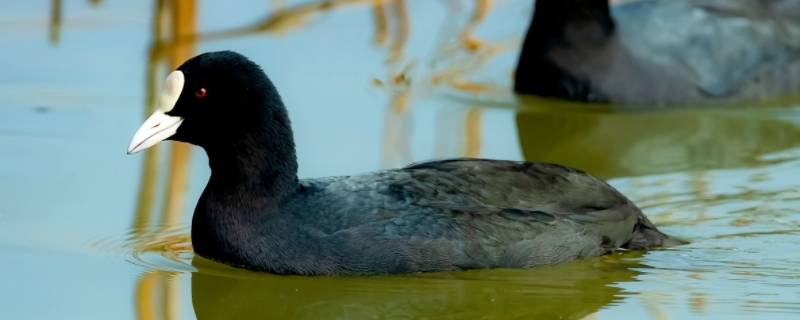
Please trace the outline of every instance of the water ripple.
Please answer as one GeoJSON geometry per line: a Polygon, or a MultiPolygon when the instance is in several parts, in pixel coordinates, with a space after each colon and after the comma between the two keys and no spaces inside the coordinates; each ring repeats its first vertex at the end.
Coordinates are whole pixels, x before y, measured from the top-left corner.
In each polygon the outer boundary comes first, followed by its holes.
{"type": "Polygon", "coordinates": [[[177,272],[192,272],[197,270],[191,264],[193,253],[189,228],[171,228],[151,227],[142,229],[131,229],[121,235],[114,235],[105,237],[89,242],[88,247],[95,250],[116,255],[135,265],[154,270],[177,272]]]}

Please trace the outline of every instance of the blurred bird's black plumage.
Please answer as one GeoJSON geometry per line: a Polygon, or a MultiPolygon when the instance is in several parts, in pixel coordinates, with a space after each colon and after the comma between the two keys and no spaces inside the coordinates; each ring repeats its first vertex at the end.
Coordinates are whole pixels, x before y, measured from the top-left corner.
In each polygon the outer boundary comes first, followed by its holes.
{"type": "Polygon", "coordinates": [[[644,0],[611,6],[604,0],[537,0],[531,24],[525,39],[515,75],[515,92],[585,102],[606,102],[651,107],[655,106],[763,101],[800,93],[800,2],[784,0],[644,0]]]}

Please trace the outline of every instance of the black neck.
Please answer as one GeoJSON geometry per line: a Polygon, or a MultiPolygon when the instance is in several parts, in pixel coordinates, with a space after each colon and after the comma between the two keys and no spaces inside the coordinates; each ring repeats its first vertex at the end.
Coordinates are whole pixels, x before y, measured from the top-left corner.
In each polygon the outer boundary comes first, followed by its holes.
{"type": "Polygon", "coordinates": [[[591,26],[597,27],[602,35],[609,36],[614,33],[615,25],[611,16],[608,0],[537,0],[533,18],[527,37],[551,45],[555,42],[563,42],[568,35],[567,33],[570,29],[591,26]]]}
{"type": "Polygon", "coordinates": [[[555,56],[565,52],[587,54],[595,53],[613,37],[615,30],[615,25],[610,13],[608,0],[536,0],[534,15],[523,45],[515,75],[515,91],[519,93],[555,97],[576,96],[587,95],[590,90],[585,83],[566,72],[554,61],[555,56]]]}
{"type": "Polygon", "coordinates": [[[213,143],[203,146],[207,152],[211,169],[211,176],[208,186],[211,192],[243,192],[256,197],[272,199],[278,201],[285,196],[294,192],[298,188],[297,169],[297,163],[292,131],[285,108],[282,106],[269,108],[267,114],[260,116],[263,120],[255,123],[252,130],[245,131],[239,136],[226,142],[222,141],[213,143]]]}
{"type": "Polygon", "coordinates": [[[281,237],[280,231],[258,223],[264,217],[279,217],[281,202],[298,189],[299,185],[296,175],[297,165],[291,129],[283,107],[278,112],[264,117],[267,125],[245,133],[228,143],[214,142],[203,146],[208,155],[211,169],[211,177],[195,210],[192,225],[192,239],[195,252],[205,257],[226,263],[242,266],[253,265],[253,260],[259,257],[260,247],[249,242],[250,238],[281,237]]]}

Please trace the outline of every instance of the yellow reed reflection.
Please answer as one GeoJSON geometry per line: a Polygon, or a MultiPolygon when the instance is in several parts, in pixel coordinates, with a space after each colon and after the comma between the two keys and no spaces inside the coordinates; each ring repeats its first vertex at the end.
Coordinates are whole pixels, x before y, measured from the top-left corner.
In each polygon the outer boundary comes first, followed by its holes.
{"type": "Polygon", "coordinates": [[[457,28],[457,32],[444,39],[440,45],[439,51],[433,59],[434,68],[430,72],[427,82],[435,86],[446,86],[451,89],[468,95],[477,94],[492,96],[507,96],[508,88],[495,84],[492,80],[484,79],[477,79],[472,77],[498,55],[518,46],[518,40],[510,39],[492,42],[479,38],[474,35],[477,28],[481,25],[491,12],[494,4],[492,0],[476,0],[470,17],[464,25],[457,28]]]}
{"type": "MultiPolygon", "coordinates": [[[[382,167],[389,168],[407,165],[413,159],[410,146],[412,121],[411,112],[415,96],[414,91],[426,92],[429,86],[447,85],[454,89],[469,93],[490,91],[489,85],[467,80],[463,76],[484,65],[493,56],[502,51],[500,46],[485,43],[473,36],[474,31],[484,20],[491,10],[492,0],[476,0],[469,18],[464,24],[456,27],[456,33],[451,37],[447,37],[440,45],[439,51],[430,62],[422,62],[416,57],[407,61],[403,60],[403,50],[409,40],[410,27],[407,7],[403,0],[385,1],[376,0],[373,5],[375,32],[373,39],[376,44],[383,45],[390,39],[386,62],[389,72],[388,80],[375,80],[377,84],[391,93],[392,98],[384,123],[384,138],[382,160],[382,167]],[[440,66],[420,72],[416,78],[412,80],[410,75],[422,65],[440,66]],[[394,30],[390,37],[389,30],[394,30]]],[[[437,133],[434,157],[450,157],[455,156],[478,157],[481,152],[480,136],[481,111],[474,107],[464,114],[454,110],[445,110],[437,118],[437,133]],[[455,145],[464,145],[460,150],[452,152],[447,146],[451,146],[450,140],[464,141],[455,145]],[[453,124],[457,121],[463,123],[464,130],[449,130],[461,126],[453,124]]]]}
{"type": "MultiPolygon", "coordinates": [[[[147,64],[145,114],[149,115],[155,107],[155,95],[161,75],[175,68],[195,54],[196,12],[196,2],[192,0],[157,0],[154,7],[152,34],[153,43],[147,64]],[[167,46],[163,45],[176,39],[182,39],[167,46]]],[[[160,221],[156,222],[155,203],[159,182],[159,173],[160,147],[156,146],[145,152],[138,202],[134,220],[134,230],[147,230],[155,225],[166,231],[181,226],[188,178],[188,166],[192,148],[186,144],[173,142],[167,146],[170,150],[167,173],[162,200],[160,221]]],[[[162,271],[151,271],[142,276],[137,287],[136,301],[137,313],[140,319],[180,319],[178,300],[180,294],[176,277],[162,271]]],[[[136,247],[136,251],[147,251],[150,249],[136,247]]]]}
{"type": "Polygon", "coordinates": [[[49,41],[53,44],[57,44],[60,40],[60,35],[62,23],[62,16],[63,12],[61,0],[51,0],[50,8],[49,31],[49,41]]]}
{"type": "Polygon", "coordinates": [[[180,306],[177,302],[180,294],[178,282],[177,274],[158,271],[152,271],[142,275],[136,286],[135,299],[137,303],[136,310],[136,315],[137,319],[144,320],[171,319],[181,319],[180,306]]]}

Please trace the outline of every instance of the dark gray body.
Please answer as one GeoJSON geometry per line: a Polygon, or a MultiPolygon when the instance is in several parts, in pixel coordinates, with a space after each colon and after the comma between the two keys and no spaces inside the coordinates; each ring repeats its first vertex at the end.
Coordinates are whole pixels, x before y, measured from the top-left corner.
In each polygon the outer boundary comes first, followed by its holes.
{"type": "Polygon", "coordinates": [[[612,14],[617,22],[618,39],[635,59],[651,64],[652,79],[657,82],[645,84],[647,79],[643,78],[641,90],[664,88],[659,100],[665,102],[701,102],[705,100],[736,101],[758,101],[800,92],[800,2],[788,0],[647,0],[612,7],[612,14]],[[689,88],[681,89],[679,83],[683,83],[689,88]]]}
{"type": "Polygon", "coordinates": [[[245,204],[253,203],[244,190],[221,197],[213,192],[213,177],[195,212],[193,238],[198,253],[212,259],[253,270],[297,274],[376,274],[505,267],[528,267],[561,263],[584,257],[597,256],[625,247],[636,249],[656,247],[675,240],[659,232],[633,204],[617,191],[600,180],[579,171],[555,165],[491,160],[459,159],[421,163],[404,168],[355,176],[302,180],[298,191],[288,196],[277,206],[247,208],[245,204]]]}
{"type": "Polygon", "coordinates": [[[590,102],[606,102],[650,108],[654,106],[728,103],[767,101],[800,93],[800,2],[788,0],[643,0],[608,7],[604,0],[538,0],[534,19],[526,37],[516,74],[515,90],[519,93],[590,102]]]}

